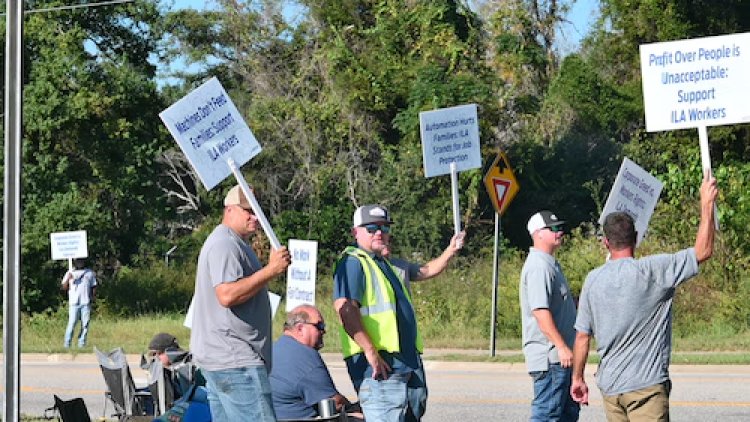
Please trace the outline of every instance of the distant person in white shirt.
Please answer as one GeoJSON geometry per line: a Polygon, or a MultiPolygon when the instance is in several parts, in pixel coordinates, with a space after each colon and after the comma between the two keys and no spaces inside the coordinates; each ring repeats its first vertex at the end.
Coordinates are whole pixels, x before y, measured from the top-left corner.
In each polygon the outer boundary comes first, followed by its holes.
{"type": "Polygon", "coordinates": [[[81,322],[81,329],[77,340],[79,348],[85,347],[90,319],[91,307],[94,301],[97,283],[95,273],[90,269],[85,267],[85,261],[79,258],[73,260],[73,269],[67,271],[63,278],[61,283],[62,289],[68,291],[69,309],[69,318],[64,339],[64,348],[70,348],[74,330],[79,318],[81,322]]]}

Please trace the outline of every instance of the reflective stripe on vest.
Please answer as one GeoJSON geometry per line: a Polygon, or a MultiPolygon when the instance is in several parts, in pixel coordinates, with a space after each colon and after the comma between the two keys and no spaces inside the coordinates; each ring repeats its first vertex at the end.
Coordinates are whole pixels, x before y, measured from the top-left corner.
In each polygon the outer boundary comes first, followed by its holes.
{"type": "MultiPolygon", "coordinates": [[[[390,282],[374,260],[363,250],[350,246],[343,251],[340,263],[345,259],[347,255],[357,258],[362,266],[365,280],[365,288],[360,307],[360,312],[364,328],[377,350],[383,350],[389,352],[399,352],[400,350],[395,294],[390,282]]],[[[364,351],[348,334],[342,326],[340,332],[343,353],[345,358],[364,351]]],[[[407,300],[411,306],[411,297],[402,279],[388,261],[386,261],[393,273],[401,284],[402,289],[407,300]]],[[[416,328],[416,347],[419,353],[423,351],[421,336],[416,328]]]]}

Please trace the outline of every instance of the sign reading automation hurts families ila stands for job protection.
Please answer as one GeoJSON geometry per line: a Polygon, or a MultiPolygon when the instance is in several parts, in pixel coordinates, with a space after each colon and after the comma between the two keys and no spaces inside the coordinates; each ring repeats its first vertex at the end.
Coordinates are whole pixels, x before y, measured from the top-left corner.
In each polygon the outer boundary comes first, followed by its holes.
{"type": "Polygon", "coordinates": [[[750,108],[748,101],[750,95],[750,33],[737,34],[640,45],[640,53],[646,125],[648,131],[662,131],[750,122],[750,108]]]}

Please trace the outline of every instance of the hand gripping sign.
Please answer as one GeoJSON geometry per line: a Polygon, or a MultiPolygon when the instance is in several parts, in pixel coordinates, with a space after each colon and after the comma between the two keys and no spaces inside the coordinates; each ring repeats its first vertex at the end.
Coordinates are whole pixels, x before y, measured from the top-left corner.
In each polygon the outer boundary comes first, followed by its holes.
{"type": "Polygon", "coordinates": [[[206,189],[210,190],[232,173],[251,206],[274,250],[280,248],[280,244],[271,226],[239,169],[244,164],[260,152],[261,147],[228,95],[215,76],[159,114],[161,118],[199,176],[206,189]]]}
{"type": "Polygon", "coordinates": [[[422,142],[425,177],[431,177],[451,173],[454,230],[457,235],[461,231],[458,193],[457,172],[472,169],[481,168],[481,161],[479,137],[479,126],[477,116],[477,104],[465,105],[423,112],[420,113],[420,133],[422,142]]]}

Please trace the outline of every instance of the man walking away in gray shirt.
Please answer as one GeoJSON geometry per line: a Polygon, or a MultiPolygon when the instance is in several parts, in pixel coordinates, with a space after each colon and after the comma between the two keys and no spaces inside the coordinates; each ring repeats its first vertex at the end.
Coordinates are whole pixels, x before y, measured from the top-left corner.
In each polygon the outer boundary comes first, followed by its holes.
{"type": "Polygon", "coordinates": [[[271,251],[268,265],[263,267],[247,241],[258,228],[259,222],[239,186],[235,186],[225,196],[222,221],[204,242],[198,260],[194,301],[194,314],[190,345],[194,360],[201,369],[206,381],[211,412],[213,421],[276,421],[268,375],[271,370],[271,310],[267,286],[272,279],[285,272],[291,261],[289,251],[284,247],[271,251]]]}
{"type": "Polygon", "coordinates": [[[523,350],[528,371],[533,381],[534,396],[531,408],[531,421],[578,421],[580,405],[571,399],[569,391],[571,378],[572,347],[575,336],[574,324],[576,316],[574,300],[566,279],[557,260],[553,256],[556,250],[562,245],[564,233],[564,221],[559,220],[555,214],[545,210],[534,214],[528,221],[527,228],[533,240],[533,245],[522,269],[519,289],[523,334],[523,350]]]}
{"type": "Polygon", "coordinates": [[[694,247],[682,250],[674,254],[662,254],[636,259],[634,254],[637,237],[632,216],[622,212],[615,212],[606,216],[603,224],[604,244],[611,254],[609,261],[589,273],[583,286],[575,328],[577,332],[574,348],[573,371],[571,394],[577,402],[588,404],[588,388],[583,377],[591,336],[595,337],[601,361],[596,376],[603,398],[608,421],[669,421],[669,397],[671,386],[668,369],[670,363],[672,324],[672,304],[676,286],[698,274],[698,265],[712,256],[714,240],[714,206],[718,191],[715,178],[706,173],[700,189],[700,221],[694,247]]]}

